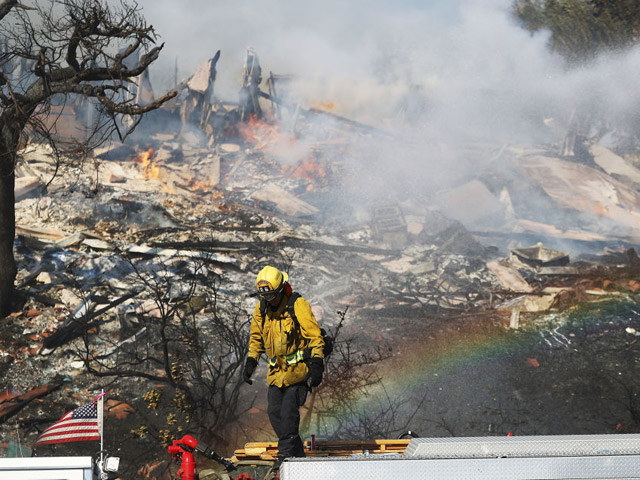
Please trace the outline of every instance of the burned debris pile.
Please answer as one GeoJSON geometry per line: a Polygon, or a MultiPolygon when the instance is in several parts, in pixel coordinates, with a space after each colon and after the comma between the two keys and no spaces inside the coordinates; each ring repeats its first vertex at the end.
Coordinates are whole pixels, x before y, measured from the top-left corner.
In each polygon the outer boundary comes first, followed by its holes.
{"type": "MultiPolygon", "coordinates": [[[[381,141],[402,149],[401,137],[334,113],[302,106],[285,93],[290,76],[270,74],[265,91],[256,52],[247,52],[239,102],[223,102],[213,94],[220,51],[177,87],[179,95],[145,119],[134,137],[96,149],[82,164],[57,172],[55,155],[45,147],[34,142],[21,151],[16,190],[16,256],[19,267],[15,313],[5,319],[0,341],[0,373],[3,379],[0,406],[1,449],[8,449],[17,427],[23,444],[31,445],[46,422],[76,399],[88,398],[104,379],[86,374],[89,357],[108,366],[133,344],[154,341],[150,325],[167,318],[162,309],[180,302],[204,327],[214,312],[208,292],[234,303],[246,320],[255,305],[249,297],[255,274],[265,263],[276,263],[289,270],[295,288],[305,292],[318,319],[330,328],[337,320],[335,311],[350,307],[345,332],[395,342],[422,334],[447,318],[464,314],[467,322],[488,322],[497,329],[523,328],[532,316],[610,295],[636,298],[640,291],[640,261],[633,246],[640,244],[640,170],[600,145],[592,146],[595,167],[546,151],[529,152],[517,146],[472,144],[460,149],[460,156],[470,149],[488,159],[482,168],[443,190],[429,185],[427,191],[366,195],[364,204],[355,201],[354,184],[377,161],[368,157],[381,141]],[[405,321],[394,324],[388,319],[412,319],[410,331],[405,321]]],[[[144,422],[147,394],[165,378],[155,372],[149,381],[112,385],[113,411],[133,419],[124,430],[144,422]]]]}

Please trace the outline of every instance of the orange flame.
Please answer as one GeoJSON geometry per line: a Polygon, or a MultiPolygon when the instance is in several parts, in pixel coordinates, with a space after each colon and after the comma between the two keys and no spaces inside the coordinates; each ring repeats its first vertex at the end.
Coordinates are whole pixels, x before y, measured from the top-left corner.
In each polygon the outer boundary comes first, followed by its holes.
{"type": "Polygon", "coordinates": [[[177,193],[175,189],[172,185],[168,185],[162,177],[162,172],[160,167],[154,162],[156,154],[152,147],[140,153],[135,157],[135,161],[141,164],[142,166],[145,178],[159,180],[163,183],[160,188],[166,193],[171,194],[175,194],[177,193]]]}
{"type": "MultiPolygon", "coordinates": [[[[155,163],[156,154],[152,147],[145,151],[141,152],[135,157],[135,161],[141,164],[145,178],[150,179],[159,180],[161,183],[160,187],[165,193],[176,194],[177,191],[173,182],[167,174],[165,170],[155,163]]],[[[212,182],[205,179],[195,177],[188,180],[186,180],[187,184],[180,184],[179,186],[195,192],[210,193],[213,187],[212,182]]]]}
{"type": "Polygon", "coordinates": [[[285,167],[285,172],[292,178],[301,179],[310,182],[306,187],[306,191],[310,191],[314,189],[314,185],[326,185],[328,178],[328,174],[325,165],[322,163],[313,159],[308,159],[306,160],[300,161],[291,166],[285,167]]]}
{"type": "Polygon", "coordinates": [[[202,181],[196,180],[194,177],[189,183],[189,188],[193,191],[199,192],[203,192],[207,193],[211,191],[212,187],[210,183],[202,181]]]}
{"type": "Polygon", "coordinates": [[[137,162],[142,164],[145,178],[156,179],[160,179],[160,168],[156,165],[154,161],[155,157],[155,153],[153,148],[149,148],[149,149],[137,155],[135,159],[137,162]]]}
{"type": "Polygon", "coordinates": [[[253,144],[256,148],[261,149],[265,148],[268,144],[283,143],[281,142],[290,143],[295,142],[295,137],[289,135],[282,131],[281,124],[276,121],[266,121],[262,119],[258,119],[252,116],[246,123],[240,123],[236,126],[239,135],[243,138],[245,142],[253,144]]]}
{"type": "Polygon", "coordinates": [[[331,101],[313,101],[312,104],[312,108],[313,108],[326,111],[334,111],[336,107],[336,106],[335,102],[331,101]]]}

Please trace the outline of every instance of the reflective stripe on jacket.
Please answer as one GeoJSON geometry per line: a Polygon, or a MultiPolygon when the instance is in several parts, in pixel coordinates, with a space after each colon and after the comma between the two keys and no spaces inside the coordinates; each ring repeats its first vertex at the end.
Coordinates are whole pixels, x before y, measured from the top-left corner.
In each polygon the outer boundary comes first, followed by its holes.
{"type": "Polygon", "coordinates": [[[262,318],[258,302],[255,308],[250,331],[249,356],[257,360],[264,352],[269,360],[267,380],[270,385],[287,386],[305,381],[308,371],[306,362],[302,361],[305,349],[310,349],[310,356],[323,357],[324,342],[318,325],[307,300],[301,297],[295,302],[295,312],[299,325],[298,329],[287,310],[288,296],[285,295],[277,309],[272,310],[270,306],[266,309],[266,318],[262,318]]]}
{"type": "MultiPolygon", "coordinates": [[[[288,365],[292,365],[296,363],[300,362],[304,360],[304,350],[299,350],[291,354],[284,357],[285,363],[288,365]]],[[[278,356],[269,359],[269,365],[272,367],[277,364],[278,356]]]]}

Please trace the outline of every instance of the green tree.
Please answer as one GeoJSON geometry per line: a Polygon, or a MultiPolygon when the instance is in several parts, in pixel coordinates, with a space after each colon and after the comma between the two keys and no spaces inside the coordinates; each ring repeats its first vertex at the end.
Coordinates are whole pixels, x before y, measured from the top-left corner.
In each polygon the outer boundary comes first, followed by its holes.
{"type": "Polygon", "coordinates": [[[587,62],[602,52],[623,49],[638,43],[640,39],[640,9],[636,0],[517,0],[512,5],[514,15],[524,28],[533,33],[542,30],[548,30],[551,34],[549,41],[552,49],[565,57],[569,64],[575,65],[587,62]]]}

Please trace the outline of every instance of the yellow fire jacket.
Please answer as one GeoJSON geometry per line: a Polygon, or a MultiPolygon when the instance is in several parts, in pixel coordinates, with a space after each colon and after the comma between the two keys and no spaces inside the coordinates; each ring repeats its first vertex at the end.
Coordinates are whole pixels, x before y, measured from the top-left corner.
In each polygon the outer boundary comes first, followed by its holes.
{"type": "Polygon", "coordinates": [[[269,305],[266,310],[264,322],[260,310],[260,303],[256,305],[251,323],[249,349],[248,355],[258,361],[262,353],[265,353],[269,361],[267,380],[269,385],[284,386],[290,386],[304,381],[308,373],[307,365],[303,360],[303,353],[305,349],[310,349],[310,356],[323,358],[324,341],[319,328],[308,301],[301,297],[297,299],[294,305],[295,313],[300,328],[297,328],[287,309],[289,296],[285,295],[280,305],[274,312],[269,305]]]}

